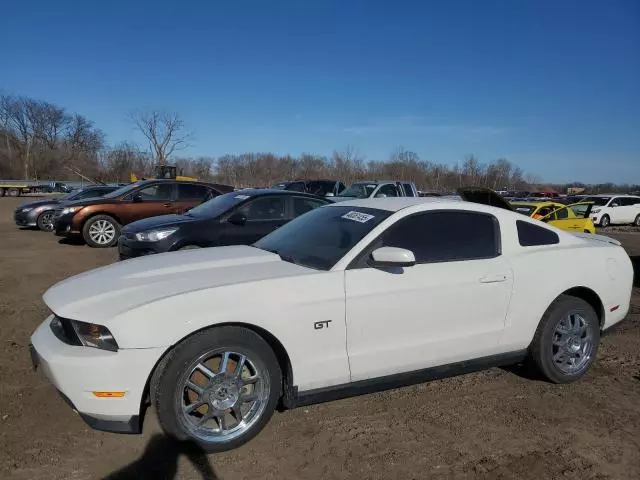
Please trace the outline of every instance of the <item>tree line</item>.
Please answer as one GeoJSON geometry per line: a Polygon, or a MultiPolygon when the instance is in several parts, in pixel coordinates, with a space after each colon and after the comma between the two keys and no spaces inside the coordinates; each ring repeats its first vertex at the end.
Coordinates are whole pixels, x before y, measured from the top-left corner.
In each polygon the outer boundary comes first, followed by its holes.
{"type": "MultiPolygon", "coordinates": [[[[131,112],[128,118],[149,143],[143,148],[129,141],[108,146],[105,134],[92,121],[77,113],[70,113],[64,108],[48,102],[27,97],[0,94],[0,178],[34,180],[71,179],[77,171],[92,179],[107,182],[128,182],[132,172],[140,178],[152,178],[155,165],[171,163],[184,175],[241,187],[268,186],[281,181],[303,178],[319,178],[338,179],[347,184],[360,180],[385,179],[401,179],[415,182],[419,189],[429,191],[452,191],[463,185],[485,186],[493,189],[528,190],[547,186],[564,191],[566,185],[544,185],[505,158],[483,163],[473,156],[468,156],[454,166],[423,160],[416,153],[400,147],[385,161],[367,161],[352,147],[336,150],[328,157],[307,153],[297,156],[268,153],[248,153],[210,157],[189,157],[178,154],[188,144],[191,137],[179,114],[163,111],[131,112]]],[[[640,190],[640,186],[606,184],[587,188],[596,191],[625,191],[640,190]]]]}

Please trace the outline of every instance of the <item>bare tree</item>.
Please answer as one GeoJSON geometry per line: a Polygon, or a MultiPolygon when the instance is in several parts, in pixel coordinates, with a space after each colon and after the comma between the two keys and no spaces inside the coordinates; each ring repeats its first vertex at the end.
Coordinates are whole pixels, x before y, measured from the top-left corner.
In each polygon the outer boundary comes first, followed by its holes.
{"type": "Polygon", "coordinates": [[[156,160],[159,165],[165,165],[170,157],[174,152],[187,147],[191,134],[185,131],[185,125],[183,121],[177,113],[155,110],[148,112],[131,112],[129,116],[131,120],[139,131],[143,134],[149,143],[150,149],[156,160]]]}

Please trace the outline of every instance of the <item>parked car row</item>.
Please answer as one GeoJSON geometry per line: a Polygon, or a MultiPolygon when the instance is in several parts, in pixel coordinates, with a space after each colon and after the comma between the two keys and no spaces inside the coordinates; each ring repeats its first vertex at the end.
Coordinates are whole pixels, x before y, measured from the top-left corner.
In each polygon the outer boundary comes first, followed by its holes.
{"type": "MultiPolygon", "coordinates": [[[[51,313],[31,336],[31,361],[48,376],[70,405],[92,428],[123,433],[140,433],[146,408],[151,404],[165,433],[178,440],[191,442],[212,453],[240,446],[259,433],[277,408],[291,408],[488,368],[526,362],[549,382],[563,384],[581,379],[595,360],[601,335],[622,320],[629,310],[634,272],[630,259],[618,241],[598,235],[564,231],[515,211],[513,206],[489,190],[473,189],[458,192],[461,198],[363,198],[336,202],[302,192],[268,189],[224,193],[180,215],[168,215],[129,223],[120,239],[121,255],[136,256],[148,248],[158,251],[198,246],[200,241],[226,246],[152,255],[116,263],[65,280],[48,289],[43,298],[51,313]],[[268,229],[271,233],[253,242],[268,229]]],[[[74,218],[84,210],[110,204],[111,214],[141,215],[138,204],[178,200],[181,185],[155,182],[130,186],[103,201],[74,202],[63,207],[74,218]]],[[[96,229],[96,235],[110,236],[105,224],[70,221],[73,231],[96,229]]],[[[114,218],[102,212],[97,218],[114,218]]]]}
{"type": "Polygon", "coordinates": [[[51,199],[23,205],[15,210],[14,218],[17,225],[37,227],[45,231],[54,231],[57,236],[82,238],[91,247],[105,248],[116,245],[121,238],[119,255],[123,258],[175,250],[244,243],[251,243],[299,215],[313,208],[329,203],[355,198],[418,197],[415,185],[410,182],[386,181],[358,182],[347,188],[338,180],[319,180],[282,182],[269,189],[248,189],[236,190],[231,186],[201,182],[169,179],[144,180],[121,187],[91,186],[59,199],[51,199]]]}

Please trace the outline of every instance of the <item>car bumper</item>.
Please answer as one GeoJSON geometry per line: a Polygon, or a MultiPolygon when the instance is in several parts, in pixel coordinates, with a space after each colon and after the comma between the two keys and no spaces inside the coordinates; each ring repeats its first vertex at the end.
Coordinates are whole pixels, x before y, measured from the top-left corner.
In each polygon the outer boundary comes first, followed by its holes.
{"type": "Polygon", "coordinates": [[[61,216],[57,215],[53,217],[54,229],[55,235],[60,236],[67,236],[78,235],[82,232],[73,229],[73,218],[74,214],[69,214],[61,216]]]}
{"type": "Polygon", "coordinates": [[[50,324],[53,317],[49,316],[37,329],[32,336],[30,348],[33,366],[43,373],[61,394],[65,400],[83,419],[88,425],[95,429],[123,433],[139,433],[142,428],[139,421],[143,398],[148,379],[155,365],[164,352],[165,348],[131,349],[121,349],[117,353],[89,347],[69,345],[57,338],[51,329],[50,324]],[[93,392],[124,392],[123,397],[97,397],[93,392]]]}
{"type": "Polygon", "coordinates": [[[175,243],[169,239],[162,240],[158,242],[141,242],[134,239],[127,235],[121,235],[118,241],[118,247],[119,259],[123,260],[161,253],[172,251],[175,243]]]}
{"type": "Polygon", "coordinates": [[[14,216],[14,220],[17,226],[24,227],[33,227],[37,226],[37,216],[33,210],[26,212],[15,211],[14,216]]]}

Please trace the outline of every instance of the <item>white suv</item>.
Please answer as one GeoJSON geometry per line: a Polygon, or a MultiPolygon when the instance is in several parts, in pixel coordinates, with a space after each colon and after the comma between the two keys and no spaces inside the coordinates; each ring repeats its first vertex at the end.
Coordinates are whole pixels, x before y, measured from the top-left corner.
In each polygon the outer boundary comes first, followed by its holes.
{"type": "Polygon", "coordinates": [[[601,227],[606,227],[612,224],[632,224],[640,227],[640,196],[622,195],[599,195],[589,197],[583,200],[594,202],[594,205],[591,214],[593,220],[595,224],[601,227]]]}

